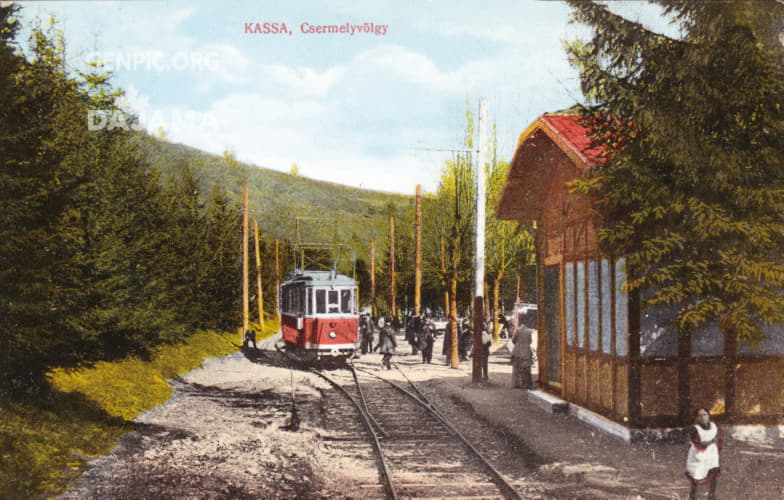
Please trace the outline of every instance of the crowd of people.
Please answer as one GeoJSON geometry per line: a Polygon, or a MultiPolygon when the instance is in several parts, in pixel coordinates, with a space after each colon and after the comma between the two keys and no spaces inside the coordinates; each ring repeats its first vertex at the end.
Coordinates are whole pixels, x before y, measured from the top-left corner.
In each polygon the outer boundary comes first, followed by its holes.
{"type": "MultiPolygon", "coordinates": [[[[369,313],[365,312],[360,315],[359,324],[359,353],[366,354],[377,351],[382,354],[382,366],[391,370],[391,356],[396,353],[397,345],[391,319],[381,316],[375,322],[378,328],[378,340],[376,341],[374,322],[369,313]]],[[[418,315],[408,314],[404,322],[404,338],[411,348],[411,355],[421,354],[423,364],[432,363],[433,349],[437,333],[433,318],[427,314],[418,315]]],[[[532,388],[530,369],[532,364],[531,331],[523,323],[522,318],[515,318],[514,333],[511,338],[515,346],[512,356],[514,367],[514,387],[532,388]]],[[[458,324],[457,339],[458,343],[457,352],[460,361],[467,361],[473,352],[474,334],[469,318],[464,318],[458,324]]],[[[481,337],[481,357],[482,379],[488,381],[488,363],[492,341],[491,329],[488,322],[484,322],[481,337]]],[[[442,353],[448,366],[451,362],[452,336],[447,332],[444,336],[442,353]]],[[[501,337],[507,337],[512,326],[502,316],[499,320],[501,327],[501,337]]]]}

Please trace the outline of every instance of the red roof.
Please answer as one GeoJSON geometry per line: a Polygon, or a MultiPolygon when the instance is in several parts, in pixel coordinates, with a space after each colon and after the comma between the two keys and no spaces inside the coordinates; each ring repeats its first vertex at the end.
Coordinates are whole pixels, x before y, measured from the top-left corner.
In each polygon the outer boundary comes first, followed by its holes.
{"type": "Polygon", "coordinates": [[[560,138],[563,143],[576,154],[588,165],[592,167],[603,163],[605,160],[601,153],[606,149],[602,146],[591,146],[591,139],[588,135],[588,128],[581,124],[582,117],[575,115],[546,115],[541,116],[540,120],[554,133],[560,138]]]}

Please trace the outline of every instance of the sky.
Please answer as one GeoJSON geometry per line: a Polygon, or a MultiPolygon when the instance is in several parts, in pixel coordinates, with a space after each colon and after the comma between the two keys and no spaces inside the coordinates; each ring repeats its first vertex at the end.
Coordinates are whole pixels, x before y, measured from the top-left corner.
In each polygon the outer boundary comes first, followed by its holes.
{"type": "MultiPolygon", "coordinates": [[[[239,161],[288,173],[296,163],[298,175],[369,189],[412,195],[417,183],[428,193],[436,190],[444,162],[462,147],[467,110],[476,115],[480,98],[487,102],[490,125],[496,126],[499,158],[511,159],[520,133],[541,114],[565,109],[582,100],[577,73],[568,63],[564,42],[588,36],[587,28],[569,22],[570,10],[565,3],[553,0],[449,1],[244,1],[230,2],[138,0],[120,1],[22,2],[23,24],[46,23],[52,14],[65,37],[68,66],[73,69],[84,68],[87,61],[102,61],[113,74],[113,84],[125,90],[124,107],[141,118],[142,125],[151,133],[216,154],[231,151],[239,161]],[[317,32],[325,26],[345,26],[343,33],[317,32]]],[[[663,31],[668,27],[644,1],[613,2],[613,9],[663,31]]],[[[99,113],[85,118],[86,127],[121,126],[123,115],[101,120],[99,113]]]]}

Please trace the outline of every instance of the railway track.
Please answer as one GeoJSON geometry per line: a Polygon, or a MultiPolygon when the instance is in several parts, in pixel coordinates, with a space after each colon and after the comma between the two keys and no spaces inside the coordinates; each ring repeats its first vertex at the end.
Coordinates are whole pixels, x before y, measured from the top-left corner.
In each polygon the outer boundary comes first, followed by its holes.
{"type": "Polygon", "coordinates": [[[372,372],[350,366],[345,369],[330,371],[329,375],[323,371],[311,369],[339,390],[326,401],[327,412],[325,419],[328,426],[341,431],[331,438],[330,446],[334,447],[337,454],[348,453],[358,457],[366,469],[373,463],[378,471],[375,482],[368,474],[354,487],[357,491],[347,492],[361,497],[412,498],[521,498],[515,489],[451,423],[431,400],[411,382],[400,384],[372,372]]]}

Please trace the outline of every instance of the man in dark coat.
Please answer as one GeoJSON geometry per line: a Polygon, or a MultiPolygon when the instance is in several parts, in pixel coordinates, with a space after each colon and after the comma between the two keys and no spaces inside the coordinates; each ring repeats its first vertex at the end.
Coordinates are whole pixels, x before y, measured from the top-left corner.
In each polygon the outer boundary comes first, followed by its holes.
{"type": "Polygon", "coordinates": [[[512,357],[513,369],[512,380],[514,388],[532,389],[533,385],[531,375],[531,367],[533,360],[533,354],[531,349],[532,333],[530,329],[523,323],[524,316],[521,312],[517,318],[517,327],[511,339],[514,345],[512,352],[512,357]]]}
{"type": "Polygon", "coordinates": [[[430,325],[422,321],[421,317],[416,317],[415,327],[417,330],[417,336],[419,343],[419,347],[421,351],[423,363],[431,363],[434,340],[434,335],[430,325]]]}
{"type": "Polygon", "coordinates": [[[393,332],[388,322],[384,318],[380,318],[378,325],[380,329],[379,336],[379,343],[378,345],[379,351],[382,355],[382,364],[386,369],[391,370],[391,358],[394,353],[397,346],[396,340],[393,332]]]}
{"type": "Polygon", "coordinates": [[[371,351],[373,343],[373,327],[369,315],[365,314],[361,314],[359,321],[359,330],[361,342],[361,353],[366,354],[371,351]]]}
{"type": "Polygon", "coordinates": [[[418,352],[418,344],[416,332],[415,327],[415,316],[411,315],[407,317],[405,328],[405,336],[406,340],[412,348],[412,355],[416,355],[418,352]]]}
{"type": "Polygon", "coordinates": [[[470,326],[468,318],[463,318],[463,319],[458,329],[458,334],[459,342],[458,349],[459,359],[462,361],[467,361],[468,355],[471,351],[473,344],[473,333],[470,326]]]}
{"type": "MultiPolygon", "coordinates": [[[[442,348],[442,354],[446,356],[445,364],[448,366],[451,362],[451,350],[452,340],[449,322],[448,321],[446,326],[444,334],[444,338],[442,348]]],[[[459,337],[459,331],[458,334],[459,337]]]]}
{"type": "Polygon", "coordinates": [[[255,350],[257,348],[256,343],[256,334],[253,329],[249,329],[245,331],[243,341],[243,348],[248,347],[251,341],[255,350]]]}

